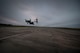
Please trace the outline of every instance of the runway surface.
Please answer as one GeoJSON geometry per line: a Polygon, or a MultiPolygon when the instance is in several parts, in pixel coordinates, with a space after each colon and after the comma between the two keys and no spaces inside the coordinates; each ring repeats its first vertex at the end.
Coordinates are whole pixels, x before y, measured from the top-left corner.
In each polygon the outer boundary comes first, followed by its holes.
{"type": "Polygon", "coordinates": [[[80,53],[80,30],[65,29],[54,28],[42,27],[0,27],[0,53],[80,53]]]}

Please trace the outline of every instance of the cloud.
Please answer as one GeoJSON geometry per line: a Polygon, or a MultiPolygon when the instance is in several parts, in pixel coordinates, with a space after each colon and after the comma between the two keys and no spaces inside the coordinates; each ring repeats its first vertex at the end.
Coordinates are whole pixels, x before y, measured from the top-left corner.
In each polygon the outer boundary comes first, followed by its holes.
{"type": "MultiPolygon", "coordinates": [[[[24,19],[30,19],[31,17],[32,21],[34,21],[36,17],[37,18],[39,19],[39,23],[36,25],[41,26],[53,26],[51,27],[58,26],[63,26],[61,27],[66,26],[67,26],[67,27],[72,25],[72,27],[78,24],[80,23],[78,22],[80,22],[78,18],[80,18],[79,12],[79,8],[78,1],[74,0],[75,1],[69,0],[8,0],[5,2],[6,1],[2,1],[0,7],[1,5],[0,16],[6,17],[4,19],[2,18],[1,17],[2,21],[0,21],[0,22],[4,22],[5,20],[5,23],[18,24],[16,25],[23,24],[21,25],[26,25],[26,22],[25,24],[24,19]]],[[[76,27],[78,27],[77,25],[76,27]]]]}
{"type": "Polygon", "coordinates": [[[11,18],[1,17],[0,18],[0,23],[3,23],[16,25],[21,25],[21,22],[20,22],[16,20],[11,18]]]}

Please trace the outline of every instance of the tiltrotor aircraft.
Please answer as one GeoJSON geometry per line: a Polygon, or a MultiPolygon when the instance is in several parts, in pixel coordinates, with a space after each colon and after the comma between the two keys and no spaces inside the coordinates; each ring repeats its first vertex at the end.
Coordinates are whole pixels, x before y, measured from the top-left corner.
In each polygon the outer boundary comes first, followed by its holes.
{"type": "Polygon", "coordinates": [[[31,21],[31,18],[30,20],[26,20],[25,18],[25,22],[28,24],[30,24],[34,25],[34,22],[38,23],[38,19],[36,17],[35,21],[31,21]]]}

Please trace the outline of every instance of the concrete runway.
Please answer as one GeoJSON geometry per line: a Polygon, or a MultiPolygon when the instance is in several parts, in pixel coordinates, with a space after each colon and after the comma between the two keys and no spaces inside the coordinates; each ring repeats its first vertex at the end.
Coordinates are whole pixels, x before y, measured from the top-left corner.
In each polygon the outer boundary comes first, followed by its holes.
{"type": "Polygon", "coordinates": [[[80,53],[80,30],[63,29],[54,28],[40,27],[0,27],[0,53],[80,53]]]}

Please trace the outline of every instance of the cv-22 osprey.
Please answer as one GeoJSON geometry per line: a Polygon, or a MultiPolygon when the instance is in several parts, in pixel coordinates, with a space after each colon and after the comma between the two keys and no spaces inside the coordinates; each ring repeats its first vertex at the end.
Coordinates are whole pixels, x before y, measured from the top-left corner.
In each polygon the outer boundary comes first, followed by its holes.
{"type": "Polygon", "coordinates": [[[31,21],[31,18],[30,20],[26,20],[25,18],[25,22],[28,24],[30,24],[34,25],[34,22],[38,23],[38,19],[36,17],[35,21],[31,21]]]}

